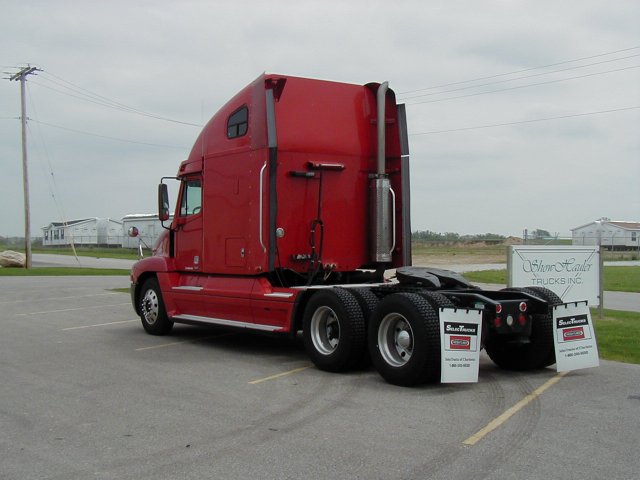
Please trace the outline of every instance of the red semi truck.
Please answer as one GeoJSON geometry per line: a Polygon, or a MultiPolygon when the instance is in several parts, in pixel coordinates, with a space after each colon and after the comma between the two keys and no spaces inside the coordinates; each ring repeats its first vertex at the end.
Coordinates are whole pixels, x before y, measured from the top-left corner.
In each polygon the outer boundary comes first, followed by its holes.
{"type": "MultiPolygon", "coordinates": [[[[408,141],[404,105],[398,104],[387,83],[356,85],[264,73],[237,94],[212,117],[198,137],[187,160],[181,162],[176,179],[180,184],[174,216],[154,247],[153,255],[136,263],[132,270],[131,300],[146,332],[157,335],[169,334],[175,322],[200,325],[214,325],[302,337],[309,356],[319,369],[342,372],[371,362],[384,379],[399,386],[440,381],[440,308],[482,309],[482,344],[493,361],[502,368],[522,370],[541,368],[555,363],[551,307],[562,301],[549,290],[534,287],[483,292],[456,273],[438,269],[411,266],[411,243],[408,141]],[[385,277],[386,270],[397,269],[393,282],[385,277]]],[[[159,219],[169,221],[170,207],[165,176],[158,188],[159,219]]]]}

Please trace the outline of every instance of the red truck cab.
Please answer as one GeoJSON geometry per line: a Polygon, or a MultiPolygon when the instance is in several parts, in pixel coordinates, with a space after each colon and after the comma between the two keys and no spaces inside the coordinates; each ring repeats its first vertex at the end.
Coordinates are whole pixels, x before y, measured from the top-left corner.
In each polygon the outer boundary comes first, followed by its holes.
{"type": "MultiPolygon", "coordinates": [[[[263,74],[237,94],[213,116],[200,133],[187,160],[180,165],[177,177],[181,183],[173,219],[154,256],[137,262],[132,272],[134,303],[140,314],[140,290],[147,279],[156,279],[160,289],[155,295],[163,300],[166,315],[174,321],[232,325],[261,330],[291,332],[295,327],[295,304],[302,291],[315,286],[372,282],[381,282],[384,269],[410,264],[408,168],[403,168],[401,138],[406,135],[403,109],[396,106],[394,93],[384,88],[384,172],[377,172],[379,84],[355,85],[278,75],[263,74]],[[374,258],[370,240],[372,224],[371,201],[374,177],[384,177],[393,196],[383,202],[388,210],[384,226],[391,241],[386,258],[374,258]]],[[[168,219],[166,198],[160,212],[168,219]]]]}

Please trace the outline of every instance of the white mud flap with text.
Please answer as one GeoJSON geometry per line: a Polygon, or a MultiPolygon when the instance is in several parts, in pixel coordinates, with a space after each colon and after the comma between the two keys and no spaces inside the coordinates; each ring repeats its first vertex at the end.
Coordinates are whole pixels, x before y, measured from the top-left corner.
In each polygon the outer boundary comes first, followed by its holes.
{"type": "Polygon", "coordinates": [[[474,383],[478,382],[479,360],[481,342],[482,310],[466,309],[441,308],[439,312],[440,322],[441,356],[441,383],[474,383]]]}
{"type": "Polygon", "coordinates": [[[588,303],[584,302],[574,302],[553,306],[553,328],[557,370],[558,372],[574,370],[599,366],[599,355],[588,303]]]}

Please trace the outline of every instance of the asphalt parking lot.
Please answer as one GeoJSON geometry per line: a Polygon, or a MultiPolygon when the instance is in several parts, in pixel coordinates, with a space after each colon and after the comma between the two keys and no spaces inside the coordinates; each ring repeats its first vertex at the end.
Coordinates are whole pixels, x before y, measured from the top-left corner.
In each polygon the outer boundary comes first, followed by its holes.
{"type": "Polygon", "coordinates": [[[388,385],[372,370],[339,375],[323,372],[311,367],[300,342],[223,330],[177,325],[170,337],[147,336],[134,314],[127,294],[110,290],[128,286],[128,277],[2,277],[0,283],[0,479],[248,479],[464,479],[637,478],[640,464],[637,452],[640,435],[640,366],[603,361],[600,367],[558,376],[553,369],[523,374],[500,371],[484,356],[477,385],[436,385],[410,389],[388,385]],[[491,423],[496,428],[483,435],[483,427],[491,423]]]}

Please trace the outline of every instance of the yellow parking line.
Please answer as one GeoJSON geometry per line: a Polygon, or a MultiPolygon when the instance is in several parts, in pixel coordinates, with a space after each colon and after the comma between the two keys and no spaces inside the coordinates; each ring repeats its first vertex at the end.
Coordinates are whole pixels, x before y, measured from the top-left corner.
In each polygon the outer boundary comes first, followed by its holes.
{"type": "Polygon", "coordinates": [[[80,326],[61,329],[61,331],[65,331],[81,329],[96,327],[112,325],[116,324],[120,324],[133,322],[137,322],[139,320],[134,320],[118,321],[105,323],[90,325],[80,326]]]}
{"type": "Polygon", "coordinates": [[[232,332],[228,333],[217,335],[208,336],[194,339],[174,342],[144,347],[138,348],[134,351],[142,351],[173,346],[188,343],[193,343],[209,339],[225,337],[236,334],[232,332]]]}
{"type": "Polygon", "coordinates": [[[312,365],[306,365],[308,366],[301,367],[288,371],[266,377],[248,382],[248,383],[253,385],[261,383],[267,381],[296,373],[307,369],[312,367],[312,365]]]}
{"type": "Polygon", "coordinates": [[[491,421],[487,425],[464,441],[463,444],[473,446],[494,430],[503,424],[512,416],[538,397],[548,389],[559,381],[564,376],[570,372],[560,372],[535,390],[530,394],[527,395],[513,406],[491,421]]]}

